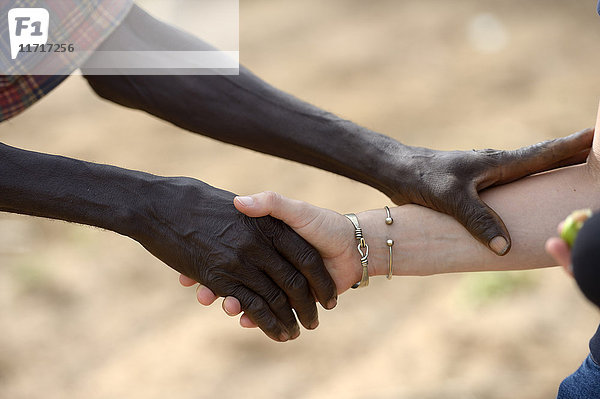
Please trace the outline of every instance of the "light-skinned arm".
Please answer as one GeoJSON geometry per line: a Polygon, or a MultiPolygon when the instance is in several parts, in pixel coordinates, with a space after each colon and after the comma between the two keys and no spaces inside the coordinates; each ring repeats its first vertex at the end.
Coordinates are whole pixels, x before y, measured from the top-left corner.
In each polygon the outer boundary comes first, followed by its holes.
{"type": "MultiPolygon", "coordinates": [[[[385,240],[393,238],[394,275],[428,275],[457,272],[529,269],[554,266],[558,263],[544,251],[546,239],[556,234],[556,225],[574,209],[585,208],[600,209],[600,139],[596,137],[589,158],[585,164],[536,175],[507,185],[486,190],[481,198],[501,214],[514,239],[512,251],[504,257],[496,257],[475,241],[453,218],[420,206],[408,205],[391,209],[393,225],[385,225],[386,212],[382,209],[370,210],[357,214],[369,248],[369,276],[387,275],[389,251],[385,240]]],[[[361,279],[361,266],[353,226],[349,220],[339,213],[287,198],[275,193],[268,192],[245,197],[236,197],[234,204],[238,210],[251,217],[270,215],[285,222],[319,251],[341,294],[361,279]]],[[[240,313],[235,298],[227,298],[223,306],[228,314],[233,315],[240,313]]],[[[213,300],[211,292],[203,288],[198,294],[213,300]]],[[[251,328],[252,323],[243,316],[240,323],[251,328]]],[[[598,120],[595,128],[600,127],[598,120]]]]}
{"type": "MultiPolygon", "coordinates": [[[[394,275],[403,276],[428,275],[457,272],[530,269],[557,265],[544,250],[545,241],[555,233],[556,225],[575,208],[600,208],[600,189],[595,169],[583,164],[527,178],[508,185],[492,189],[483,193],[484,200],[501,213],[514,238],[513,247],[510,253],[503,257],[495,256],[468,235],[457,222],[448,216],[417,205],[408,205],[390,209],[395,223],[389,226],[385,224],[386,213],[383,208],[357,213],[364,236],[369,247],[369,276],[387,275],[389,252],[386,239],[393,238],[394,275]]],[[[271,191],[246,197],[238,197],[233,201],[237,209],[249,216],[256,217],[268,214],[283,221],[314,246],[321,254],[338,288],[338,293],[342,293],[361,278],[361,267],[353,226],[347,218],[333,211],[319,208],[301,201],[291,200],[271,191]]]]}

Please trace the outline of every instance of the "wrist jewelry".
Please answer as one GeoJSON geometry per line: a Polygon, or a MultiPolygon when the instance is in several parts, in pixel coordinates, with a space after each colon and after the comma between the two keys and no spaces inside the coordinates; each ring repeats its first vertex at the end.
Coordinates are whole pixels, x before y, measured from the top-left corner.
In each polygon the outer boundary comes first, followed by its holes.
{"type": "MultiPolygon", "coordinates": [[[[393,251],[392,246],[393,248],[394,243],[393,239],[387,239],[386,243],[389,249],[389,265],[387,279],[391,280],[393,276],[393,251]]],[[[385,220],[386,225],[392,225],[393,223],[393,218],[391,217],[391,213],[389,207],[385,205],[385,210],[387,216],[385,220]]]]}
{"type": "Polygon", "coordinates": [[[352,286],[353,290],[360,287],[365,287],[369,285],[368,262],[368,246],[363,236],[359,223],[357,216],[353,213],[349,214],[344,215],[351,221],[355,228],[355,236],[359,243],[357,247],[359,253],[361,257],[360,259],[362,266],[362,275],[361,280],[352,286]]]}

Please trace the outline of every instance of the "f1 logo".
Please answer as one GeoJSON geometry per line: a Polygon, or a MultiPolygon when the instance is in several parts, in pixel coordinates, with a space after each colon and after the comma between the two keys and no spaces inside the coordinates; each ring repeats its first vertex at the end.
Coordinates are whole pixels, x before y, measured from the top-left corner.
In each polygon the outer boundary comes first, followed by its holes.
{"type": "Polygon", "coordinates": [[[16,59],[23,46],[30,45],[44,45],[48,42],[49,19],[49,12],[43,8],[14,8],[8,11],[8,19],[10,35],[11,53],[12,60],[16,59]]]}

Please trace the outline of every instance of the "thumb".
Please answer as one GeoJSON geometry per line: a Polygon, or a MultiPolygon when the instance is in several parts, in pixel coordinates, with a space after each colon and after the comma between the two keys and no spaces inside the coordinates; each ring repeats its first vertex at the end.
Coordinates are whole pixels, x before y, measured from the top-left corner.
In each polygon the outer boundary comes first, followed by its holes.
{"type": "Polygon", "coordinates": [[[275,192],[268,191],[248,196],[238,196],[234,198],[234,205],[238,211],[250,217],[261,217],[269,215],[282,221],[292,228],[300,228],[305,226],[311,222],[317,215],[318,208],[312,206],[302,201],[290,199],[275,192]]]}
{"type": "Polygon", "coordinates": [[[495,211],[482,201],[474,188],[473,191],[462,203],[455,216],[458,221],[468,230],[471,235],[495,253],[500,256],[506,255],[510,250],[511,246],[511,240],[510,235],[504,223],[495,211]]]}

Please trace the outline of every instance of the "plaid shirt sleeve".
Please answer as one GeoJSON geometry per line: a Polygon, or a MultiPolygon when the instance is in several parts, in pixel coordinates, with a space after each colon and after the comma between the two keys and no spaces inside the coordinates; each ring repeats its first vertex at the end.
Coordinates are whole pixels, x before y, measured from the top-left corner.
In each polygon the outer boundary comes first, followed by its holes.
{"type": "Polygon", "coordinates": [[[134,0],[9,0],[0,3],[0,122],[8,119],[23,111],[57,86],[75,70],[83,64],[92,51],[96,49],[128,15],[134,0]],[[49,54],[45,57],[39,54],[19,54],[16,60],[11,59],[10,36],[8,21],[8,11],[14,8],[44,8],[49,11],[50,21],[47,43],[72,44],[74,48],[82,51],[49,54]],[[42,67],[43,73],[36,73],[42,67]]]}

